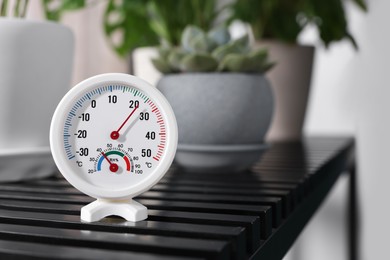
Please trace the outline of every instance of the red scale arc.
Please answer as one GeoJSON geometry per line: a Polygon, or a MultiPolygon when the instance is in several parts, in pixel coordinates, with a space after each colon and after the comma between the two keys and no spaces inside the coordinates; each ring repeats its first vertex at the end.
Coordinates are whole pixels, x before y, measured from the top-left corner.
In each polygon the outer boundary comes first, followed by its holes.
{"type": "MultiPolygon", "coordinates": [[[[163,152],[163,150],[160,150],[157,152],[162,154],[163,152]]],[[[158,153],[158,155],[159,155],[159,154],[158,153]]]]}
{"type": "Polygon", "coordinates": [[[157,123],[160,125],[160,143],[157,147],[159,148],[156,155],[152,157],[154,160],[158,161],[160,160],[164,150],[165,146],[165,136],[166,132],[164,120],[157,106],[150,100],[147,103],[149,104],[152,110],[150,111],[155,114],[157,119],[157,123]]]}
{"type": "Polygon", "coordinates": [[[132,170],[131,169],[130,166],[130,162],[128,157],[126,156],[124,156],[123,159],[125,160],[127,168],[125,169],[128,171],[132,170]]]}

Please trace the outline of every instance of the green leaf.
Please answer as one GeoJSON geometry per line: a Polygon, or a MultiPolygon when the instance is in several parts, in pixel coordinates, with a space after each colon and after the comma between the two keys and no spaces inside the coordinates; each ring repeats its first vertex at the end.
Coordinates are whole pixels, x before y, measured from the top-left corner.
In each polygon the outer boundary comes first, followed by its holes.
{"type": "Polygon", "coordinates": [[[240,50],[242,51],[240,52],[245,52],[249,50],[250,49],[249,42],[249,36],[247,35],[245,35],[231,42],[232,45],[236,48],[240,50]]]}
{"type": "Polygon", "coordinates": [[[156,34],[159,38],[164,40],[168,42],[172,42],[172,39],[171,34],[167,25],[166,20],[161,13],[159,8],[155,1],[149,1],[147,4],[147,8],[149,20],[149,23],[151,28],[156,34]]]}
{"type": "Polygon", "coordinates": [[[249,53],[248,57],[252,58],[250,59],[255,59],[261,61],[261,62],[265,62],[267,60],[268,56],[268,50],[265,48],[261,48],[259,49],[253,50],[253,51],[249,53]]]}
{"type": "Polygon", "coordinates": [[[5,16],[7,15],[8,1],[9,0],[4,0],[1,2],[0,9],[0,16],[5,16]]]}
{"type": "Polygon", "coordinates": [[[155,18],[155,16],[149,17],[152,19],[158,19],[163,28],[159,28],[155,31],[159,36],[164,35],[164,38],[173,45],[176,46],[180,44],[182,32],[186,26],[192,24],[204,30],[209,30],[213,25],[216,17],[220,11],[216,9],[216,4],[217,0],[183,0],[179,1],[175,0],[149,0],[149,2],[153,2],[155,10],[153,15],[158,14],[155,18]]]}
{"type": "Polygon", "coordinates": [[[354,0],[352,1],[356,3],[354,4],[357,4],[363,11],[367,11],[368,10],[365,0],[354,0]]]}
{"type": "Polygon", "coordinates": [[[147,15],[145,1],[141,0],[123,1],[123,3],[112,0],[109,0],[104,15],[104,30],[109,40],[111,45],[120,56],[125,56],[138,47],[158,45],[158,38],[149,25],[147,15]],[[120,17],[118,21],[111,21],[110,16],[120,17]],[[118,36],[120,36],[119,42],[115,41],[118,36]]]}
{"type": "Polygon", "coordinates": [[[179,71],[180,69],[181,62],[183,58],[186,54],[185,52],[180,49],[173,49],[170,53],[167,58],[168,63],[170,66],[171,67],[176,70],[179,71]]]}
{"type": "Polygon", "coordinates": [[[216,43],[216,45],[222,45],[226,44],[230,41],[231,37],[229,32],[226,26],[220,26],[213,29],[207,33],[207,37],[212,41],[216,43]]]}
{"type": "Polygon", "coordinates": [[[158,51],[158,53],[160,57],[166,60],[167,60],[168,57],[171,52],[171,48],[165,47],[166,46],[161,46],[157,49],[158,51]]]}
{"type": "MultiPolygon", "coordinates": [[[[318,29],[322,42],[327,46],[332,42],[344,39],[349,39],[353,45],[357,46],[352,35],[348,32],[348,21],[344,10],[345,0],[237,0],[232,5],[231,10],[232,16],[227,20],[231,21],[238,19],[250,24],[256,40],[260,40],[264,38],[272,38],[287,42],[296,43],[299,34],[308,24],[315,25],[318,29]]],[[[352,0],[352,2],[365,11],[367,11],[366,0],[352,0]]]]}
{"type": "Polygon", "coordinates": [[[238,45],[233,43],[230,43],[228,44],[217,47],[212,53],[212,56],[217,60],[220,62],[221,61],[222,61],[227,54],[235,53],[238,54],[243,53],[246,51],[238,45]]]}
{"type": "Polygon", "coordinates": [[[197,53],[195,54],[188,54],[182,58],[181,63],[181,70],[187,72],[206,72],[215,71],[218,65],[217,61],[210,55],[197,53]]]}
{"type": "Polygon", "coordinates": [[[262,70],[261,72],[264,73],[270,70],[276,65],[278,64],[275,62],[266,62],[264,65],[263,63],[262,70]]]}
{"type": "Polygon", "coordinates": [[[248,66],[249,68],[250,66],[250,62],[249,58],[244,55],[240,54],[237,54],[233,53],[235,54],[230,54],[226,55],[226,56],[220,64],[218,68],[219,71],[224,71],[239,72],[246,71],[248,66]]]}
{"type": "Polygon", "coordinates": [[[190,40],[189,45],[187,51],[192,52],[204,52],[206,53],[215,48],[215,44],[210,40],[207,38],[205,34],[198,34],[200,35],[196,35],[194,38],[190,40]]]}
{"type": "Polygon", "coordinates": [[[246,53],[250,50],[249,45],[249,39],[248,35],[245,35],[241,37],[224,45],[218,47],[212,52],[212,56],[219,61],[222,61],[227,54],[235,53],[236,54],[241,54],[246,53]]]}
{"type": "Polygon", "coordinates": [[[61,12],[59,8],[55,9],[50,9],[49,7],[53,0],[43,0],[42,3],[42,4],[46,19],[53,21],[59,21],[60,19],[61,12]]]}
{"type": "Polygon", "coordinates": [[[55,1],[52,0],[42,0],[42,3],[46,18],[46,19],[55,21],[59,21],[64,13],[72,11],[79,10],[86,7],[86,1],[84,0],[62,0],[59,5],[55,8],[51,7],[53,2],[55,1]]]}
{"type": "Polygon", "coordinates": [[[218,70],[221,71],[242,72],[249,73],[262,73],[269,69],[273,66],[273,63],[267,62],[266,55],[263,50],[259,51],[253,53],[249,55],[245,54],[228,54],[219,65],[218,70]]]}
{"type": "Polygon", "coordinates": [[[195,51],[195,47],[194,46],[195,44],[202,45],[202,41],[201,43],[202,38],[206,38],[205,34],[203,30],[196,26],[188,25],[184,30],[181,39],[181,44],[182,48],[186,51],[191,52],[195,51]]]}
{"type": "Polygon", "coordinates": [[[255,72],[265,72],[272,68],[276,63],[268,61],[268,50],[264,48],[263,48],[252,51],[248,56],[252,62],[252,66],[251,70],[255,72]]]}
{"type": "Polygon", "coordinates": [[[151,61],[155,68],[161,72],[161,73],[166,74],[171,73],[172,71],[168,63],[164,60],[160,58],[156,58],[158,59],[152,59],[151,61]]]}
{"type": "Polygon", "coordinates": [[[63,11],[78,10],[84,8],[86,5],[85,0],[62,0],[60,8],[63,11]]]}

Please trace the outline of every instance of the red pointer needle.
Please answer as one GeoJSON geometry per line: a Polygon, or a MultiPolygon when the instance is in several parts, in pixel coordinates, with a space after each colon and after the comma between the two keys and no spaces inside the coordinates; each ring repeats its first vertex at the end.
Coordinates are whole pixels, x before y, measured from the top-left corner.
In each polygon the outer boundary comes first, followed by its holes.
{"type": "Polygon", "coordinates": [[[117,172],[119,168],[117,164],[111,162],[107,156],[104,152],[101,152],[101,153],[103,156],[107,161],[110,165],[109,168],[111,172],[117,172]]]}
{"type": "Polygon", "coordinates": [[[110,135],[111,139],[116,140],[118,139],[120,135],[119,132],[127,122],[134,113],[138,108],[138,106],[136,106],[125,120],[118,129],[119,130],[113,131],[112,131],[110,135]]]}

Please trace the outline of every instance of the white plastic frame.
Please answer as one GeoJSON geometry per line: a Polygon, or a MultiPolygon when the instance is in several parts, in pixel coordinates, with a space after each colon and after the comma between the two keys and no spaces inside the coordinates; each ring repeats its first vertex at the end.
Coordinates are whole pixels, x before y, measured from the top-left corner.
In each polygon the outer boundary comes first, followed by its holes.
{"type": "Polygon", "coordinates": [[[53,116],[50,129],[50,146],[53,158],[58,168],[66,180],[76,188],[82,192],[94,198],[108,200],[125,200],[130,199],[148,190],[160,180],[168,170],[174,158],[176,152],[178,137],[178,133],[176,119],[173,111],[170,105],[164,96],[154,87],[145,81],[141,79],[131,75],[119,73],[109,73],[98,75],[87,79],[81,82],[71,89],[63,98],[58,105],[53,116]],[[85,94],[93,89],[103,85],[104,84],[122,84],[126,86],[138,88],[146,94],[160,109],[166,124],[167,139],[164,154],[161,158],[157,167],[140,182],[132,184],[125,188],[117,189],[98,187],[90,183],[78,174],[74,172],[66,155],[63,142],[63,128],[66,116],[75,102],[85,94]]]}

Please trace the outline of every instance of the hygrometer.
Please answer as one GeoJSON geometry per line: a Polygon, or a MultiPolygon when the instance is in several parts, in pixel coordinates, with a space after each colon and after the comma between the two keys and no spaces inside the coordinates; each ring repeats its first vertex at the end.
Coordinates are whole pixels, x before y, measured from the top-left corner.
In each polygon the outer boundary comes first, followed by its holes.
{"type": "Polygon", "coordinates": [[[50,147],[55,162],[60,172],[69,183],[82,192],[97,199],[81,209],[81,219],[88,222],[97,221],[109,215],[115,215],[120,216],[130,221],[139,221],[147,218],[147,208],[132,199],[137,195],[148,190],[160,180],[168,170],[174,158],[178,141],[176,120],[171,107],[165,97],[154,87],[145,81],[132,75],[117,73],[109,73],[95,76],[85,80],[75,86],[65,95],[56,108],[52,119],[50,133],[50,147]]]}

